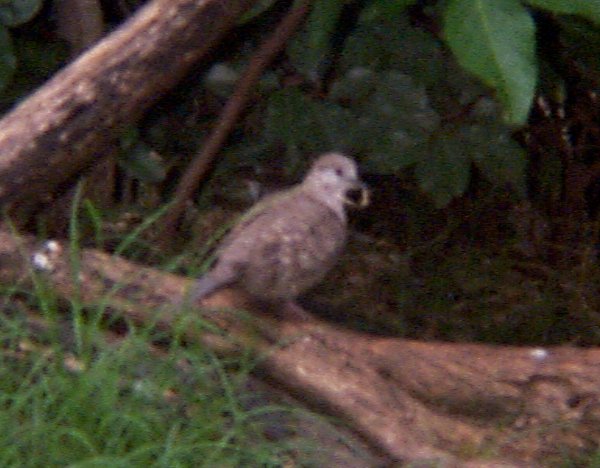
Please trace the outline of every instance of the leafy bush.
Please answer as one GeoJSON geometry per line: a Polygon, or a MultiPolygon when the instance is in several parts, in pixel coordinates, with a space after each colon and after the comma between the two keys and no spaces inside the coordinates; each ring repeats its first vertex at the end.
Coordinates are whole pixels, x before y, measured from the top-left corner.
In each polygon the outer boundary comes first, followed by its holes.
{"type": "MultiPolygon", "coordinates": [[[[600,23],[600,7],[596,2],[560,0],[522,2],[518,0],[452,0],[418,8],[431,24],[414,25],[407,8],[417,2],[409,1],[373,0],[360,10],[341,51],[334,48],[346,2],[341,0],[333,1],[318,0],[305,27],[287,49],[293,66],[310,81],[322,80],[324,72],[333,65],[333,81],[327,84],[327,93],[316,98],[295,88],[280,89],[269,97],[265,138],[272,143],[280,141],[297,152],[313,152],[345,147],[360,155],[367,167],[379,172],[396,172],[411,166],[422,189],[431,194],[439,207],[466,191],[473,163],[488,180],[497,185],[509,185],[521,196],[525,194],[527,160],[524,152],[511,136],[514,129],[526,123],[539,79],[539,61],[546,58],[536,56],[536,9],[558,14],[576,15],[592,23],[600,23]],[[502,107],[495,105],[490,90],[502,107]]],[[[565,35],[574,33],[565,27],[565,35]]]]}

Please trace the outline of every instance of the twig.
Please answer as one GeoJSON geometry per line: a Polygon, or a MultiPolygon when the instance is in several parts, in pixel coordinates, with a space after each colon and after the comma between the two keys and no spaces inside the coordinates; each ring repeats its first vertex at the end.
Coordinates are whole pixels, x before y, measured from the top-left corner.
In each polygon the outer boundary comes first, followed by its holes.
{"type": "Polygon", "coordinates": [[[239,80],[235,90],[223,109],[212,132],[205,143],[184,174],[176,190],[173,202],[163,221],[163,230],[159,235],[162,240],[171,238],[185,209],[186,202],[189,200],[198,184],[207,172],[218,152],[226,140],[247,103],[251,94],[252,89],[258,81],[264,70],[284,47],[286,43],[300,25],[310,9],[311,0],[304,0],[291,8],[272,34],[259,48],[252,58],[246,70],[239,80]]]}

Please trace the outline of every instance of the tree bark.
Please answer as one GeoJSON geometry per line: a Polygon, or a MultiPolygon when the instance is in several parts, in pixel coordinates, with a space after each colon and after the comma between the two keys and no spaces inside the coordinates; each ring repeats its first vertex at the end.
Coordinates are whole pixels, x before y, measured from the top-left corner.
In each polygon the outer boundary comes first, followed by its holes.
{"type": "Polygon", "coordinates": [[[232,28],[237,17],[256,0],[153,0],[122,26],[57,74],[43,86],[0,120],[0,204],[11,213],[24,216],[33,211],[42,203],[48,203],[67,185],[80,175],[82,170],[102,159],[107,149],[113,145],[121,133],[138,120],[146,109],[171,87],[232,28]]]}
{"type": "Polygon", "coordinates": [[[474,344],[429,343],[373,336],[336,328],[305,313],[301,321],[288,310],[270,311],[256,305],[239,291],[225,290],[214,295],[203,305],[219,307],[220,311],[190,310],[183,297],[192,280],[160,272],[90,248],[79,252],[78,275],[73,274],[65,244],[56,242],[53,249],[39,245],[31,239],[0,231],[0,282],[7,284],[31,281],[32,259],[60,297],[79,300],[88,306],[103,300],[110,314],[122,314],[132,321],[154,323],[168,331],[187,314],[206,313],[205,318],[227,332],[218,335],[189,326],[187,340],[200,340],[221,353],[234,353],[250,347],[258,357],[257,375],[319,411],[339,417],[380,457],[385,456],[391,463],[432,461],[449,466],[539,466],[577,456],[595,449],[600,435],[600,350],[567,347],[541,348],[511,347],[474,344]],[[247,318],[223,308],[244,308],[252,312],[247,318]],[[494,454],[493,459],[482,460],[482,455],[494,454]]]}

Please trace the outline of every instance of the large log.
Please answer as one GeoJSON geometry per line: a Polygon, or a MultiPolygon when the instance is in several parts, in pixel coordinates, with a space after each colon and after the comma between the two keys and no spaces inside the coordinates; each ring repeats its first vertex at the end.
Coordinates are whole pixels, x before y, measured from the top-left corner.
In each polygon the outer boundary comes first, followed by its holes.
{"type": "MultiPolygon", "coordinates": [[[[207,304],[220,307],[245,308],[252,311],[251,319],[241,320],[239,315],[222,311],[204,317],[226,331],[223,335],[189,328],[187,339],[202,341],[220,352],[235,352],[242,348],[251,348],[259,357],[259,375],[312,407],[343,419],[379,456],[383,455],[392,463],[434,460],[448,466],[503,466],[536,466],[582,454],[594,449],[600,437],[600,350],[565,347],[544,348],[510,347],[474,344],[430,343],[372,336],[338,328],[305,314],[301,320],[283,310],[277,316],[256,306],[238,291],[226,290],[214,295],[207,304]],[[480,457],[491,452],[495,461],[482,461],[480,457]]],[[[29,282],[33,260],[59,296],[70,299],[76,298],[86,305],[102,302],[111,314],[123,314],[130,320],[155,324],[168,330],[191,310],[181,305],[183,295],[192,280],[160,272],[93,249],[82,250],[78,256],[78,275],[72,273],[70,255],[62,243],[54,243],[55,249],[43,249],[33,240],[0,230],[0,283],[29,282]]]]}
{"type": "Polygon", "coordinates": [[[236,19],[256,0],[153,0],[119,28],[58,73],[35,93],[26,99],[0,121],[0,206],[12,213],[28,213],[40,204],[49,202],[59,193],[61,188],[80,175],[83,169],[102,159],[107,149],[112,146],[121,133],[134,123],[164,92],[174,86],[195,63],[215,46],[233,26],[236,19]]]}

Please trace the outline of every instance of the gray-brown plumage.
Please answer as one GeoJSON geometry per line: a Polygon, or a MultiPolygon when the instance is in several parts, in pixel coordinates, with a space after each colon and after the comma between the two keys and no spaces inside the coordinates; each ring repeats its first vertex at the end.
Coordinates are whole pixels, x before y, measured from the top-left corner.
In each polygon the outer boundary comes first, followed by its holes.
{"type": "Polygon", "coordinates": [[[192,300],[198,300],[225,286],[238,286],[257,298],[270,301],[277,300],[293,299],[320,281],[335,262],[346,241],[347,229],[345,205],[353,203],[347,197],[348,190],[359,189],[366,195],[365,187],[358,178],[356,164],[350,159],[338,153],[330,153],[317,158],[302,183],[287,190],[267,197],[248,211],[226,237],[218,249],[214,267],[198,280],[192,292],[192,300]]]}

